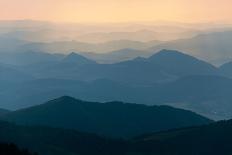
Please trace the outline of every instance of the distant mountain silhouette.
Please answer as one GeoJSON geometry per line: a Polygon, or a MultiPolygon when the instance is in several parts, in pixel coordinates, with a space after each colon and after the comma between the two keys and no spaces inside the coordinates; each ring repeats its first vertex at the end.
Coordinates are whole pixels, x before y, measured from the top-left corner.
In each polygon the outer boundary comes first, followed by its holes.
{"type": "Polygon", "coordinates": [[[108,63],[110,64],[125,61],[133,59],[139,56],[145,56],[149,54],[148,52],[141,50],[129,48],[125,48],[123,49],[122,49],[106,53],[98,53],[82,52],[81,54],[90,59],[95,60],[100,63],[108,63]]]}
{"type": "Polygon", "coordinates": [[[180,76],[193,75],[202,75],[213,74],[218,75],[217,68],[212,65],[208,63],[195,58],[186,54],[182,53],[178,51],[172,50],[164,50],[166,49],[162,50],[156,54],[147,59],[150,61],[152,61],[157,64],[164,68],[167,72],[180,76]]]}
{"type": "Polygon", "coordinates": [[[31,75],[18,70],[14,66],[2,64],[0,62],[0,72],[1,74],[0,79],[0,83],[15,82],[27,81],[33,79],[31,75]]]}
{"type": "Polygon", "coordinates": [[[222,75],[226,76],[231,78],[232,76],[232,62],[227,62],[229,63],[226,63],[221,66],[220,67],[219,69],[222,75]]]}
{"type": "Polygon", "coordinates": [[[7,64],[23,66],[42,63],[55,62],[61,60],[64,56],[61,54],[51,54],[39,51],[33,50],[29,51],[24,51],[0,53],[0,62],[7,64]]]}
{"type": "Polygon", "coordinates": [[[184,108],[199,113],[212,119],[229,119],[232,115],[232,108],[231,104],[232,100],[230,93],[232,90],[232,80],[228,78],[210,75],[193,75],[180,78],[175,81],[157,84],[153,84],[145,86],[136,86],[104,79],[101,79],[90,82],[85,82],[76,80],[62,79],[42,79],[34,80],[20,84],[15,85],[3,84],[1,88],[3,90],[0,95],[2,103],[0,107],[13,110],[33,106],[45,102],[53,98],[57,98],[64,95],[68,95],[85,100],[91,101],[106,102],[117,100],[125,102],[155,105],[170,105],[179,108],[184,108]],[[11,98],[12,94],[14,94],[14,98],[11,98]]]}
{"type": "Polygon", "coordinates": [[[158,102],[163,103],[177,107],[191,110],[199,113],[211,118],[216,119],[230,119],[232,115],[231,114],[232,107],[230,103],[232,100],[230,93],[232,86],[232,80],[228,78],[217,76],[202,76],[196,75],[194,76],[190,76],[184,77],[172,82],[165,84],[154,92],[154,96],[153,100],[158,102]]]}
{"type": "Polygon", "coordinates": [[[78,51],[96,53],[106,53],[123,49],[128,48],[139,50],[145,50],[148,48],[150,48],[163,42],[156,40],[152,41],[144,42],[129,40],[125,40],[119,39],[121,40],[114,40],[106,42],[98,43],[95,44],[76,41],[66,41],[46,42],[40,42],[26,43],[22,46],[16,47],[22,51],[38,51],[56,53],[68,53],[71,51],[78,51]]]}
{"type": "MultiPolygon", "coordinates": [[[[59,62],[54,64],[54,63],[45,63],[30,66],[24,67],[24,71],[30,73],[39,78],[48,78],[71,79],[89,81],[100,79],[106,79],[114,81],[132,84],[137,85],[148,85],[153,84],[159,82],[164,82],[176,79],[181,76],[192,75],[215,75],[219,74],[217,68],[207,63],[177,51],[167,50],[163,50],[158,53],[148,58],[135,59],[113,64],[98,64],[92,60],[90,60],[76,53],[72,53],[59,62]]],[[[129,50],[122,52],[131,52],[129,50]]]]}
{"type": "Polygon", "coordinates": [[[224,61],[229,59],[230,60],[232,55],[231,53],[232,45],[230,41],[232,38],[232,31],[230,30],[219,32],[209,32],[204,34],[200,34],[192,38],[185,39],[181,39],[168,42],[162,44],[156,45],[150,49],[151,52],[158,51],[162,49],[173,49],[181,51],[185,51],[186,53],[202,59],[204,60],[216,62],[216,64],[220,64],[224,63],[224,61]]]}
{"type": "Polygon", "coordinates": [[[118,100],[126,102],[130,102],[146,104],[167,104],[176,107],[191,110],[216,120],[221,119],[228,119],[232,116],[230,103],[232,100],[230,93],[231,89],[231,79],[220,77],[226,74],[222,74],[222,68],[218,68],[213,66],[208,63],[177,51],[169,50],[163,50],[148,58],[139,57],[134,59],[113,64],[99,64],[80,55],[73,53],[60,60],[39,63],[28,65],[21,67],[15,66],[3,65],[8,71],[5,70],[0,78],[0,95],[2,102],[2,108],[14,110],[40,104],[52,98],[56,98],[60,96],[67,95],[85,100],[103,102],[118,100]],[[37,78],[35,81],[31,76],[37,78]],[[14,98],[11,98],[12,94],[14,94],[14,98]]]}
{"type": "Polygon", "coordinates": [[[17,111],[7,114],[3,116],[4,119],[10,121],[20,124],[29,125],[42,125],[72,129],[76,129],[80,131],[90,132],[95,133],[102,135],[117,137],[129,137],[134,136],[148,132],[165,130],[173,128],[188,126],[205,124],[211,122],[210,120],[194,113],[187,111],[164,106],[149,106],[116,102],[102,103],[81,101],[70,97],[65,96],[60,98],[53,100],[41,105],[22,110],[17,111]]]}
{"type": "Polygon", "coordinates": [[[96,64],[96,62],[92,60],[85,58],[85,57],[78,54],[74,52],[71,53],[65,57],[64,58],[62,61],[64,63],[71,63],[80,65],[83,64],[96,64]]]}
{"type": "MultiPolygon", "coordinates": [[[[114,64],[110,65],[101,65],[100,68],[95,68],[95,70],[99,70],[98,72],[94,71],[98,74],[97,78],[104,78],[120,82],[136,84],[153,84],[157,82],[161,82],[178,79],[178,77],[190,75],[219,75],[217,68],[210,64],[187,55],[177,51],[169,50],[161,50],[159,53],[155,54],[148,58],[135,59],[114,64]]],[[[95,77],[92,74],[91,77],[95,77]]]]}

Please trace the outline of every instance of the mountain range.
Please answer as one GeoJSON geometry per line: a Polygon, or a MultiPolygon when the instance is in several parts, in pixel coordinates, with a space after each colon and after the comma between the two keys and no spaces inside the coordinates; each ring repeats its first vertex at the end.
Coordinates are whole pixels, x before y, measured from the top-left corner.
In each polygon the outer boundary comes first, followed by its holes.
{"type": "Polygon", "coordinates": [[[129,23],[93,24],[59,23],[26,20],[20,21],[0,21],[0,155],[111,155],[232,155],[232,148],[232,63],[231,44],[232,34],[231,25],[206,23],[198,24],[174,23],[129,23]]]}
{"type": "MultiPolygon", "coordinates": [[[[130,102],[153,105],[168,105],[193,111],[216,120],[221,119],[228,119],[232,117],[230,103],[232,100],[230,96],[231,87],[231,80],[229,74],[231,70],[228,64],[226,66],[216,67],[206,62],[184,53],[172,50],[163,50],[147,58],[143,58],[139,57],[135,59],[112,64],[100,64],[81,55],[74,52],[68,55],[57,58],[57,56],[50,61],[44,61],[38,57],[37,62],[33,64],[29,63],[18,65],[12,65],[0,64],[4,70],[0,81],[1,87],[0,92],[0,96],[2,100],[2,108],[14,110],[40,104],[52,98],[56,98],[64,95],[68,95],[85,100],[103,102],[118,101],[130,102]],[[11,98],[12,94],[14,94],[14,98],[11,98]]],[[[54,56],[49,54],[49,57],[54,56]]]]}

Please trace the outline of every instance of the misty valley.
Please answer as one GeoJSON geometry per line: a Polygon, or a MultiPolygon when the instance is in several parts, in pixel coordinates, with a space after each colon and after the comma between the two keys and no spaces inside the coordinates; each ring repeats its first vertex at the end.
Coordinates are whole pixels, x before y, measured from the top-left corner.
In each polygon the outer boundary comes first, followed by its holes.
{"type": "Polygon", "coordinates": [[[148,25],[144,24],[104,25],[86,25],[78,24],[64,25],[56,23],[28,20],[21,20],[17,21],[0,21],[0,155],[220,155],[232,155],[232,30],[231,25],[197,24],[154,24],[148,25]]]}

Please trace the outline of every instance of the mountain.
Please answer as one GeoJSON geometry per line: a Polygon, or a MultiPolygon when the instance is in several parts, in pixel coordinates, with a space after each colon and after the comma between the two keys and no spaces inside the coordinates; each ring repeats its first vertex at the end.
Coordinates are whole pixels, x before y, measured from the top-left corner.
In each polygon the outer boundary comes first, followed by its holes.
{"type": "Polygon", "coordinates": [[[59,59],[57,59],[53,61],[42,61],[37,63],[26,65],[22,66],[24,67],[19,67],[20,70],[27,73],[32,75],[40,79],[43,78],[43,79],[50,78],[70,79],[81,79],[78,77],[82,75],[82,73],[80,72],[85,71],[85,67],[82,66],[90,66],[88,65],[94,66],[98,64],[94,61],[86,58],[74,52],[71,53],[65,56],[63,55],[58,55],[59,59]]]}
{"type": "Polygon", "coordinates": [[[44,63],[26,66],[21,70],[38,78],[49,78],[64,79],[68,79],[86,81],[91,81],[101,79],[106,79],[125,83],[138,84],[142,84],[142,85],[146,84],[155,83],[161,81],[169,80],[175,78],[173,75],[170,75],[164,71],[159,66],[154,63],[152,64],[148,62],[142,61],[138,61],[138,59],[126,61],[120,63],[110,64],[98,64],[95,62],[83,57],[78,54],[72,53],[66,57],[62,60],[57,63],[49,62],[51,63],[44,63]]]}
{"type": "Polygon", "coordinates": [[[0,72],[1,74],[0,79],[0,83],[5,84],[3,83],[12,82],[20,82],[29,80],[33,79],[31,75],[20,71],[15,68],[14,66],[3,64],[0,63],[0,72]]]}
{"type": "Polygon", "coordinates": [[[232,116],[231,112],[232,108],[231,104],[232,100],[230,93],[232,90],[232,80],[228,78],[210,75],[193,75],[180,78],[176,80],[164,83],[154,84],[143,86],[145,85],[138,85],[136,86],[104,79],[101,79],[90,82],[85,82],[76,80],[50,79],[44,79],[34,80],[18,85],[9,87],[7,84],[8,90],[1,93],[0,96],[2,102],[1,107],[12,110],[20,109],[40,104],[52,98],[57,98],[64,95],[67,95],[84,100],[102,102],[108,102],[117,100],[132,103],[140,103],[150,105],[168,105],[179,108],[193,111],[215,120],[230,119],[232,116]],[[11,98],[12,94],[14,94],[14,98],[11,98]]]}
{"type": "Polygon", "coordinates": [[[178,51],[172,50],[166,50],[164,49],[159,52],[148,58],[148,61],[151,61],[157,64],[162,67],[169,73],[171,73],[179,76],[194,75],[206,75],[213,74],[217,75],[218,73],[217,68],[210,64],[204,61],[203,61],[191,56],[178,51]]]}
{"type": "MultiPolygon", "coordinates": [[[[114,40],[106,42],[101,43],[97,43],[99,44],[97,45],[102,48],[102,52],[106,51],[104,52],[117,51],[123,49],[129,49],[142,50],[146,50],[146,49],[162,43],[164,42],[158,40],[154,40],[145,42],[144,41],[140,42],[142,41],[125,40],[119,39],[121,40],[114,40]]],[[[100,52],[100,48],[99,47],[99,50],[100,52]]]]}
{"type": "MultiPolygon", "coordinates": [[[[133,84],[152,84],[160,82],[171,81],[183,76],[198,75],[219,75],[218,69],[212,65],[206,62],[197,59],[191,56],[182,53],[177,51],[169,50],[162,50],[156,54],[155,54],[148,58],[135,58],[135,59],[109,65],[101,65],[101,71],[95,73],[100,74],[101,78],[109,79],[115,81],[133,84]]],[[[92,74],[91,77],[95,77],[92,74]]]]}
{"type": "Polygon", "coordinates": [[[229,77],[232,77],[232,62],[227,62],[229,63],[226,63],[220,66],[219,69],[222,75],[229,77]]]}
{"type": "Polygon", "coordinates": [[[52,79],[38,79],[30,81],[20,84],[8,86],[8,90],[1,93],[0,96],[2,102],[1,107],[6,109],[15,110],[32,106],[40,104],[49,100],[52,98],[57,98],[64,95],[75,96],[73,97],[79,98],[83,100],[103,102],[108,102],[118,100],[126,102],[130,102],[148,104],[156,104],[155,100],[151,99],[154,90],[152,86],[132,86],[117,82],[105,79],[101,79],[89,82],[85,82],[76,80],[64,79],[56,79],[50,78],[52,79]],[[11,98],[12,94],[14,94],[14,98],[11,98]]]}
{"type": "Polygon", "coordinates": [[[102,103],[81,101],[70,97],[65,96],[48,102],[44,104],[10,113],[3,116],[5,120],[13,122],[20,124],[29,125],[43,125],[48,126],[65,128],[72,129],[76,129],[80,131],[95,133],[102,135],[117,137],[131,137],[148,132],[165,130],[173,128],[188,126],[205,124],[211,122],[210,120],[194,113],[187,111],[173,108],[165,106],[149,106],[116,102],[102,103]]]}
{"type": "Polygon", "coordinates": [[[62,61],[64,63],[69,63],[81,65],[84,64],[96,64],[96,62],[92,60],[85,58],[85,57],[78,54],[74,52],[71,53],[65,57],[64,58],[62,61]]]}
{"type": "Polygon", "coordinates": [[[11,38],[7,36],[2,36],[0,33],[0,53],[3,52],[13,52],[17,50],[19,48],[25,44],[29,43],[29,42],[14,38],[11,38]]]}
{"type": "Polygon", "coordinates": [[[142,50],[140,50],[129,48],[125,48],[123,49],[122,49],[106,53],[94,53],[86,52],[80,53],[83,55],[88,58],[92,59],[100,63],[105,64],[109,64],[116,63],[133,59],[139,56],[145,56],[150,53],[147,52],[142,50]]]}
{"type": "Polygon", "coordinates": [[[186,54],[190,54],[196,57],[200,58],[204,60],[213,62],[217,62],[217,64],[221,64],[225,62],[224,61],[229,59],[230,60],[232,56],[231,52],[232,46],[230,41],[232,38],[232,33],[231,29],[226,31],[216,32],[206,33],[200,34],[192,38],[186,39],[181,39],[168,42],[162,44],[156,45],[149,50],[153,53],[155,52],[153,51],[158,51],[162,49],[173,49],[186,52],[186,54]]]}
{"type": "Polygon", "coordinates": [[[34,52],[36,51],[35,50],[31,51],[25,51],[27,52],[21,51],[20,52],[18,48],[17,50],[19,52],[4,52],[0,53],[0,62],[7,64],[15,65],[20,66],[30,65],[35,64],[51,62],[55,62],[61,60],[64,56],[60,54],[51,54],[39,51],[34,52]]]}
{"type": "MultiPolygon", "coordinates": [[[[86,58],[78,54],[72,53],[64,58],[63,60],[56,64],[51,64],[51,63],[46,66],[44,63],[39,66],[32,66],[24,67],[23,71],[28,72],[33,75],[39,78],[49,78],[68,79],[72,79],[86,81],[91,81],[101,79],[107,79],[113,81],[132,84],[133,85],[148,85],[163,82],[174,80],[181,76],[194,75],[200,74],[201,75],[215,75],[219,74],[217,68],[205,62],[177,51],[167,50],[163,50],[156,54],[155,54],[148,58],[137,58],[130,60],[112,64],[98,64],[93,61],[86,58]]],[[[123,51],[119,51],[118,55],[124,55],[120,53],[133,53],[138,51],[128,49],[121,50],[123,51]]]]}
{"type": "Polygon", "coordinates": [[[221,69],[216,68],[208,63],[195,58],[178,51],[168,50],[163,50],[158,53],[148,58],[138,58],[113,64],[99,64],[87,59],[80,55],[73,53],[58,61],[53,61],[33,64],[17,68],[6,65],[7,68],[13,68],[14,71],[35,77],[36,80],[23,77],[20,81],[15,84],[12,80],[20,80],[19,75],[10,76],[7,78],[0,80],[1,88],[0,96],[2,103],[2,108],[13,110],[24,108],[42,103],[52,98],[56,98],[60,96],[66,95],[90,101],[107,102],[117,100],[125,102],[130,102],[146,104],[167,104],[178,108],[182,108],[196,112],[213,119],[228,119],[232,117],[230,103],[232,100],[230,93],[231,89],[231,79],[222,77],[221,69]],[[10,82],[6,81],[13,78],[10,82]],[[12,98],[12,93],[15,96],[12,98]],[[82,62],[80,66],[79,62],[82,62]]]}
{"type": "Polygon", "coordinates": [[[73,40],[71,41],[66,41],[46,42],[40,42],[26,43],[23,45],[16,48],[21,51],[38,51],[54,53],[58,53],[65,54],[70,52],[71,51],[80,51],[84,53],[89,52],[99,54],[106,54],[112,51],[115,51],[123,49],[128,48],[139,50],[145,50],[161,43],[163,43],[161,41],[151,40],[153,41],[143,42],[127,40],[115,40],[106,42],[98,43],[86,43],[73,40]]]}
{"type": "Polygon", "coordinates": [[[99,42],[99,39],[101,42],[105,42],[115,40],[124,40],[139,41],[144,42],[154,40],[159,40],[158,38],[158,34],[156,32],[149,30],[143,29],[143,30],[128,32],[113,32],[105,33],[99,32],[87,34],[85,34],[79,37],[79,40],[81,40],[85,42],[95,42],[93,43],[99,42]]]}
{"type": "Polygon", "coordinates": [[[142,155],[145,152],[149,152],[149,154],[154,154],[171,155],[169,154],[178,155],[187,155],[185,154],[192,155],[216,155],[221,154],[228,155],[232,153],[231,147],[232,141],[232,121],[231,120],[227,121],[224,121],[211,124],[197,127],[186,128],[173,130],[145,135],[138,137],[133,140],[133,148],[136,148],[137,153],[139,154],[139,151],[142,155]]]}
{"type": "Polygon", "coordinates": [[[172,82],[163,85],[154,91],[152,92],[155,94],[152,99],[158,102],[166,104],[180,108],[191,110],[213,119],[230,119],[232,116],[231,112],[232,108],[231,103],[232,99],[230,95],[230,91],[232,91],[232,79],[219,76],[202,76],[196,75],[194,76],[190,76],[184,77],[172,82]]]}

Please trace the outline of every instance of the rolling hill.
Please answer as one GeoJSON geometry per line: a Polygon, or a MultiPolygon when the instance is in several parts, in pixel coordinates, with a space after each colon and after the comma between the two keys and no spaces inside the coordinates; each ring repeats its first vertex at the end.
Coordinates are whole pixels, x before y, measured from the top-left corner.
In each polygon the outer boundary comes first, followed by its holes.
{"type": "MultiPolygon", "coordinates": [[[[126,155],[171,155],[169,154],[178,155],[187,155],[185,154],[194,155],[196,154],[201,155],[209,155],[207,154],[216,155],[221,154],[226,155],[230,155],[232,151],[231,149],[232,137],[232,123],[230,119],[229,121],[223,121],[205,125],[185,128],[175,129],[141,135],[127,140],[110,139],[92,134],[80,132],[73,130],[67,130],[55,128],[36,126],[31,127],[27,126],[21,126],[1,121],[0,122],[0,143],[11,143],[13,142],[21,148],[28,148],[41,154],[48,155],[52,154],[63,155],[63,154],[70,155],[96,155],[100,154],[105,155],[119,155],[117,154],[126,155]]],[[[0,145],[0,152],[2,147],[7,145],[0,145]]]]}
{"type": "Polygon", "coordinates": [[[26,125],[41,125],[71,129],[76,129],[80,131],[96,133],[102,135],[110,136],[115,137],[132,137],[141,134],[154,131],[158,131],[187,126],[198,125],[205,124],[211,122],[209,119],[203,117],[192,112],[173,108],[165,106],[148,106],[135,104],[131,104],[119,102],[100,103],[94,102],[88,102],[74,99],[70,97],[65,96],[60,98],[50,101],[44,104],[25,109],[12,112],[1,117],[5,120],[16,123],[26,125]]]}

